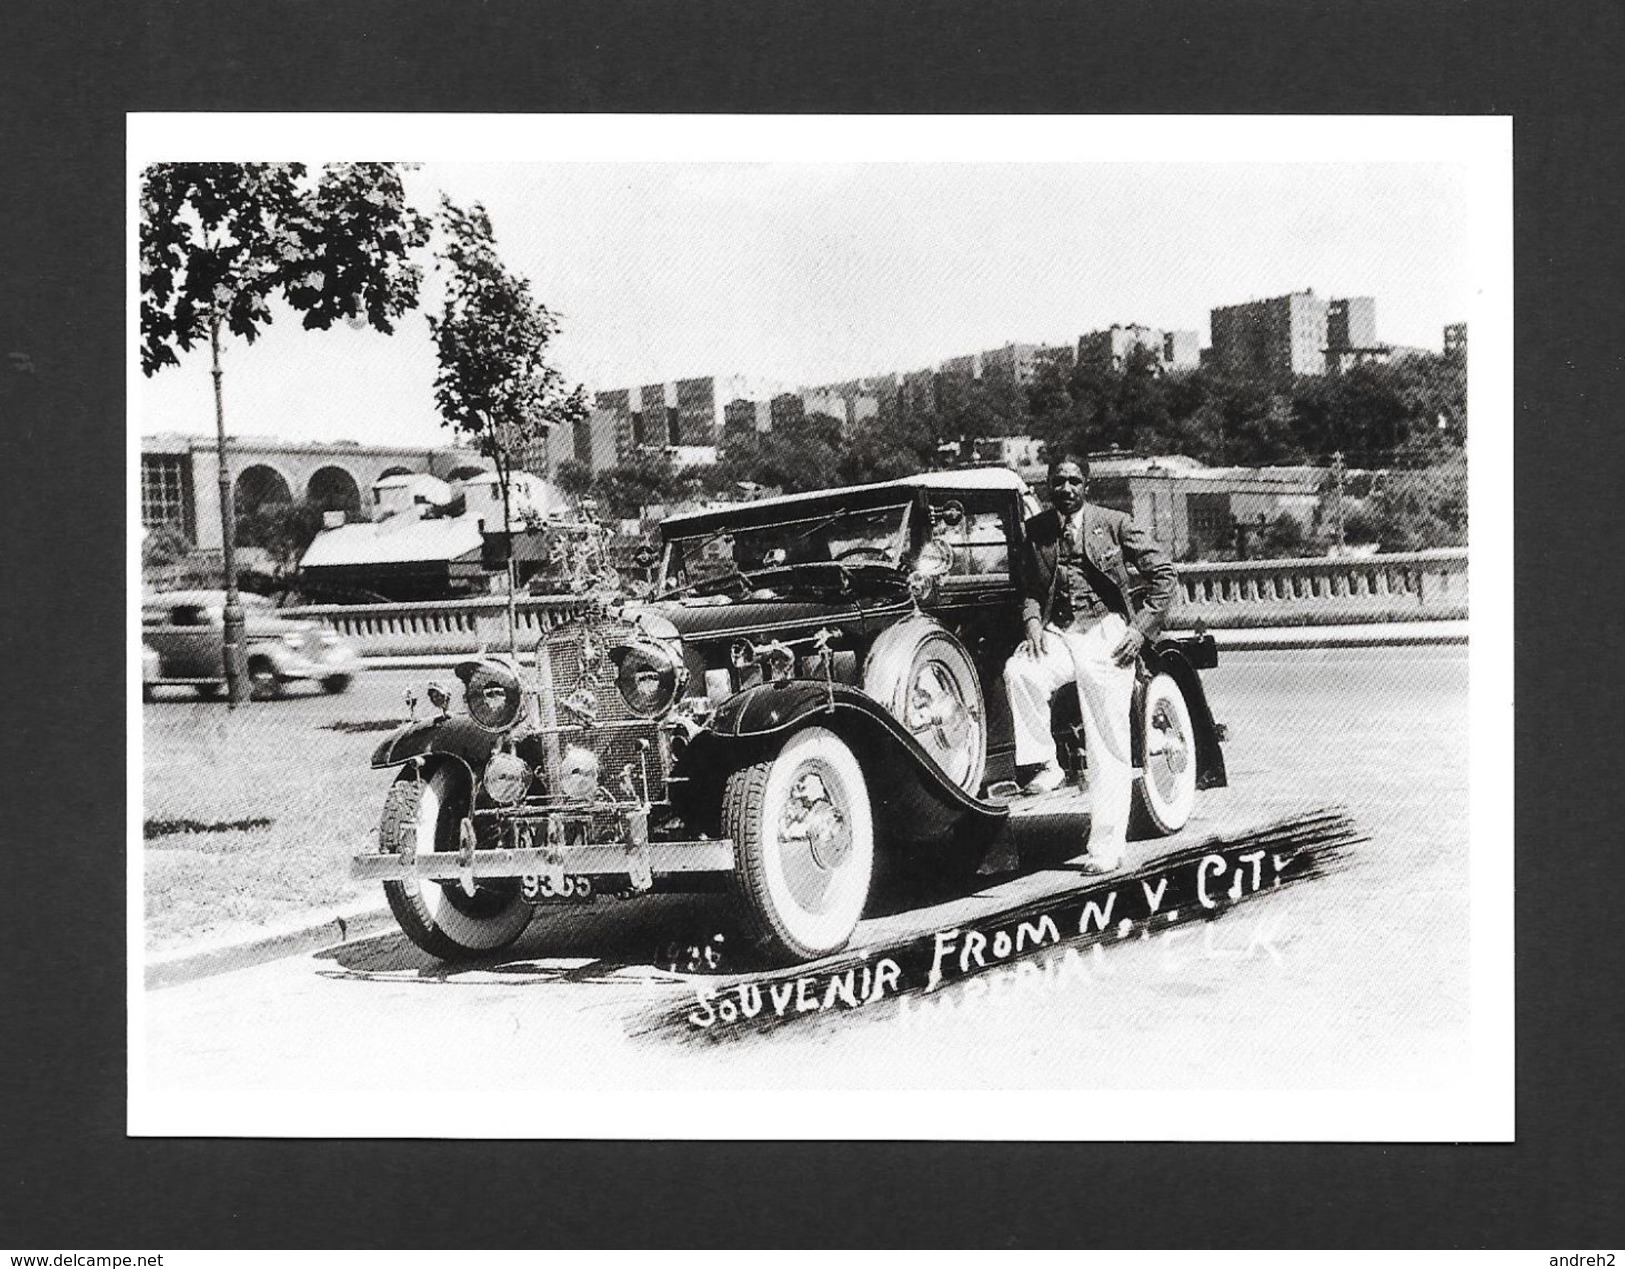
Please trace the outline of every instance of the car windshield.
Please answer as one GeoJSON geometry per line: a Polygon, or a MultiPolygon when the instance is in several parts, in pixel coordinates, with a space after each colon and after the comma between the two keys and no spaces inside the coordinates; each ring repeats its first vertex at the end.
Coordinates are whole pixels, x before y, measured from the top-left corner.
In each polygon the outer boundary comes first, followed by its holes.
{"type": "Polygon", "coordinates": [[[907,504],[896,506],[840,512],[746,528],[729,527],[706,534],[673,538],[665,543],[659,584],[662,593],[697,587],[704,583],[743,576],[747,582],[763,571],[806,565],[840,563],[852,568],[865,565],[897,568],[906,549],[907,504]]]}

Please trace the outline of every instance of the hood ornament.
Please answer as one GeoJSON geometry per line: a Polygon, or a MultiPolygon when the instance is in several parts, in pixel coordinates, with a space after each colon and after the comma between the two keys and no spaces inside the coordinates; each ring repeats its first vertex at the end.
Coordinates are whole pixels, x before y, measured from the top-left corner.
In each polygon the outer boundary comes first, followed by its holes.
{"type": "Polygon", "coordinates": [[[557,706],[585,727],[590,728],[595,727],[599,717],[598,697],[584,685],[574,692],[559,698],[557,706]]]}

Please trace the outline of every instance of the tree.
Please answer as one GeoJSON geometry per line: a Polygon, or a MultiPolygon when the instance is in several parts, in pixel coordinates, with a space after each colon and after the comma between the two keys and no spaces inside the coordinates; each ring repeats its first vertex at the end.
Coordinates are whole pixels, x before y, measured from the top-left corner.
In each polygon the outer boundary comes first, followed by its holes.
{"type": "Polygon", "coordinates": [[[251,343],[272,320],[271,301],[279,298],[302,316],[305,329],[328,329],[337,319],[391,333],[394,320],[415,304],[421,271],[408,254],[427,240],[427,221],[406,205],[399,164],[351,163],[328,165],[312,185],[302,164],[183,163],[150,165],[142,174],[140,200],[141,355],[143,373],[153,375],[207,338],[212,353],[226,596],[225,663],[229,699],[234,707],[245,695],[242,625],[234,556],[235,528],[223,402],[220,344],[223,330],[251,343]]]}
{"type": "Polygon", "coordinates": [[[295,502],[268,502],[237,517],[236,536],[239,544],[264,549],[273,559],[279,572],[285,572],[299,560],[323,527],[324,509],[320,503],[306,499],[295,502]]]}
{"type": "Polygon", "coordinates": [[[142,544],[142,561],[144,566],[154,567],[172,564],[185,558],[191,553],[191,543],[179,527],[167,523],[153,526],[147,533],[142,544]]]}
{"type": "Polygon", "coordinates": [[[680,490],[682,479],[664,454],[635,456],[598,474],[593,485],[593,491],[610,515],[620,519],[633,519],[639,516],[643,507],[650,504],[667,502],[680,490]]]}
{"type": "Polygon", "coordinates": [[[554,473],[554,479],[560,490],[569,497],[579,503],[583,499],[590,496],[594,481],[594,476],[591,468],[579,460],[571,458],[560,461],[554,473]]]}
{"type": "Polygon", "coordinates": [[[1377,541],[1384,551],[1406,551],[1467,545],[1467,466],[1465,457],[1459,455],[1444,463],[1421,470],[1388,473],[1365,511],[1377,541]]]}
{"type": "Polygon", "coordinates": [[[1257,543],[1258,558],[1298,558],[1312,553],[1313,544],[1303,525],[1298,518],[1287,512],[1281,512],[1264,526],[1257,543]]]}
{"type": "MultiPolygon", "coordinates": [[[[533,296],[528,280],[509,271],[498,253],[490,218],[480,203],[465,210],[443,195],[439,221],[445,240],[436,254],[437,269],[446,279],[441,315],[429,318],[440,367],[435,383],[436,402],[445,421],[494,463],[502,496],[505,540],[512,530],[511,480],[516,467],[555,428],[570,428],[588,416],[583,387],[568,388],[561,373],[546,360],[548,346],[559,328],[555,315],[533,296]]],[[[511,549],[508,553],[510,638],[516,638],[513,610],[515,583],[511,549]]]]}

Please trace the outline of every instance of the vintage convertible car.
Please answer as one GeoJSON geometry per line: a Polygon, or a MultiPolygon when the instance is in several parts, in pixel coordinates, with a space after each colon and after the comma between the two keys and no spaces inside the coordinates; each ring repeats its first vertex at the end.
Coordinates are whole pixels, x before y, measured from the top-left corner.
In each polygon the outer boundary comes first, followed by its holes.
{"type": "MultiPolygon", "coordinates": [[[[353,875],[383,880],[389,904],[408,937],[447,960],[492,952],[516,939],[541,904],[633,891],[730,886],[756,943],[776,960],[812,959],[844,947],[864,910],[877,850],[925,850],[941,868],[973,868],[1004,821],[1014,768],[1013,730],[1001,670],[1021,637],[1020,596],[1010,568],[1036,500],[1009,469],[976,469],[768,499],[666,519],[651,597],[597,610],[547,631],[530,657],[480,656],[457,666],[467,712],[451,712],[451,693],[431,684],[437,715],[409,723],[377,747],[373,767],[399,769],[382,816],[378,854],[356,857],[353,875]]],[[[1197,671],[1217,661],[1212,637],[1198,634],[1148,645],[1135,696],[1136,824],[1139,834],[1173,833],[1186,823],[1198,789],[1226,783],[1223,756],[1197,671]]],[[[1054,714],[1073,777],[1082,761],[1075,694],[1060,693],[1054,714]]]]}

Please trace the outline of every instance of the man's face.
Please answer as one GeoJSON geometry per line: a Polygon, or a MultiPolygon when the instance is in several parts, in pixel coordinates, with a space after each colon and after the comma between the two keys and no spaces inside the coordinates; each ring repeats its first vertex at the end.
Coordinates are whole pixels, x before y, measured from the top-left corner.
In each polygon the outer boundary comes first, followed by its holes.
{"type": "Polygon", "coordinates": [[[1078,464],[1071,462],[1060,463],[1049,475],[1049,486],[1052,502],[1058,512],[1065,516],[1069,516],[1079,510],[1083,504],[1086,485],[1086,480],[1078,464]]]}

